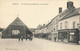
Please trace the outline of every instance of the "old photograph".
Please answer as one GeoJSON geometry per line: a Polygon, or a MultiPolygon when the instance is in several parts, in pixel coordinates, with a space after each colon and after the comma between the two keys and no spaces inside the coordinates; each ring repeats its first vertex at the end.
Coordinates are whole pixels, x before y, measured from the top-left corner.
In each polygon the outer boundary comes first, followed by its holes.
{"type": "Polygon", "coordinates": [[[80,51],[80,0],[0,0],[0,51],[80,51]]]}

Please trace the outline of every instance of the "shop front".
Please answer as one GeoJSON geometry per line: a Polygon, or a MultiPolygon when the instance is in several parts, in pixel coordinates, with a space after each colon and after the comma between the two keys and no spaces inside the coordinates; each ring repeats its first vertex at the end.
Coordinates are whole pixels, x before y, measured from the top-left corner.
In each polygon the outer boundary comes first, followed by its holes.
{"type": "Polygon", "coordinates": [[[67,42],[78,43],[79,41],[79,30],[77,29],[64,29],[62,30],[58,30],[58,40],[65,42],[67,42]]]}
{"type": "Polygon", "coordinates": [[[69,30],[70,32],[70,37],[69,42],[78,43],[79,43],[79,30],[77,29],[73,29],[69,30]]]}
{"type": "Polygon", "coordinates": [[[69,40],[69,29],[64,29],[66,30],[58,30],[58,40],[60,41],[64,41],[68,42],[69,40]]]}

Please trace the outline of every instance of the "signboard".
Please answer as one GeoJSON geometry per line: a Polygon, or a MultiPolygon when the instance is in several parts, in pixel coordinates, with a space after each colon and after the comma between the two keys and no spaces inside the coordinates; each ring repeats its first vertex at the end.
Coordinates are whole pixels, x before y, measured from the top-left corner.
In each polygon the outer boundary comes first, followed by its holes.
{"type": "Polygon", "coordinates": [[[70,32],[70,35],[74,35],[74,32],[70,32]]]}

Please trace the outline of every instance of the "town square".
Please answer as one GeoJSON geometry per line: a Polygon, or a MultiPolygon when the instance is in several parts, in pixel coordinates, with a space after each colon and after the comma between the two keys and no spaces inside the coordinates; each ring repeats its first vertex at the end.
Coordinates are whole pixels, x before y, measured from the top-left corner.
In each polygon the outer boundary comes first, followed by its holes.
{"type": "Polygon", "coordinates": [[[38,1],[34,0],[36,1],[19,0],[15,1],[17,0],[12,1],[14,0],[10,0],[4,1],[5,0],[0,0],[0,51],[80,51],[80,6],[79,2],[80,2],[79,0],[59,0],[61,1],[56,0],[38,1]]]}

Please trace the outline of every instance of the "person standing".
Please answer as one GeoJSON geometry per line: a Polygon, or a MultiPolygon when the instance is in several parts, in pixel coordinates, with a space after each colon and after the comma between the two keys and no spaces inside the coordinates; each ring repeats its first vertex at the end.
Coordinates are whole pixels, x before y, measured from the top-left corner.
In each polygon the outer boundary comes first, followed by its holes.
{"type": "Polygon", "coordinates": [[[20,34],[18,36],[20,42],[20,36],[21,38],[20,34]]]}
{"type": "Polygon", "coordinates": [[[56,42],[56,37],[54,37],[54,42],[56,42]]]}
{"type": "Polygon", "coordinates": [[[21,36],[21,41],[23,41],[23,36],[21,36]]]}

